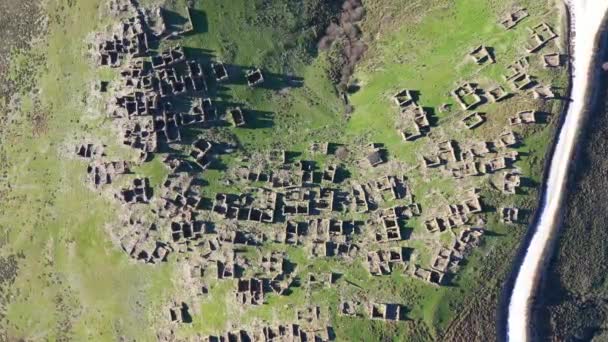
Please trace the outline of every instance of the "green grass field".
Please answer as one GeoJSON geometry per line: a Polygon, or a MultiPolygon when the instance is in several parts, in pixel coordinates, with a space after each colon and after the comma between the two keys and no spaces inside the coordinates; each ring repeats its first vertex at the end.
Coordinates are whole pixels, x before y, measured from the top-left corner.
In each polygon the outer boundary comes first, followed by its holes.
{"type": "MultiPolygon", "coordinates": [[[[325,141],[349,145],[355,157],[368,142],[383,143],[392,159],[402,161],[417,201],[426,210],[456,199],[463,188],[480,187],[484,205],[495,209],[507,204],[533,211],[545,156],[561,106],[559,100],[543,103],[521,94],[500,103],[481,106],[488,119],[480,129],[471,132],[458,125],[463,115],[448,92],[463,82],[474,81],[485,87],[495,84],[510,88],[502,78],[507,65],[524,54],[522,46],[529,34],[526,28],[545,21],[557,29],[562,25],[562,12],[553,1],[411,0],[366,0],[361,30],[369,49],[350,80],[360,88],[349,96],[355,111],[347,118],[342,100],[326,73],[329,61],[326,52],[315,50],[316,42],[339,4],[320,5],[317,0],[195,1],[195,33],[179,41],[192,55],[204,62],[222,60],[237,79],[254,66],[264,68],[269,86],[252,89],[238,81],[212,89],[212,97],[222,110],[240,104],[253,124],[246,128],[225,128],[212,133],[238,141],[240,150],[220,159],[228,168],[243,158],[280,148],[324,165],[332,160],[310,154],[309,143],[325,141]],[[437,173],[428,174],[419,168],[419,156],[443,136],[459,141],[493,139],[507,123],[507,118],[517,111],[532,108],[550,113],[550,123],[520,130],[525,137],[518,166],[532,186],[509,198],[491,187],[487,178],[477,177],[458,182],[437,173]],[[394,126],[397,112],[390,96],[403,88],[419,90],[420,104],[433,110],[437,124],[431,128],[432,136],[405,144],[394,126]],[[497,24],[499,17],[515,5],[526,6],[531,16],[508,32],[497,24]],[[497,63],[479,68],[466,54],[481,43],[493,47],[497,63]],[[443,104],[452,104],[452,111],[442,114],[436,109],[443,104]]],[[[48,18],[47,34],[31,48],[13,51],[8,77],[19,87],[1,116],[6,124],[0,135],[0,229],[7,234],[0,257],[18,256],[18,269],[13,284],[0,284],[9,293],[0,327],[9,340],[133,340],[154,340],[157,327],[166,324],[164,305],[180,292],[178,261],[151,266],[132,263],[110,240],[107,227],[118,222],[116,202],[108,196],[93,192],[84,183],[86,163],[71,156],[74,143],[91,139],[106,144],[109,154],[127,156],[131,152],[121,145],[105,118],[103,97],[90,96],[97,81],[116,79],[116,72],[93,67],[89,47],[93,33],[105,30],[114,19],[104,15],[106,3],[96,0],[49,0],[45,8],[48,18]]],[[[497,211],[489,211],[484,243],[470,256],[449,287],[433,287],[400,271],[384,277],[369,276],[362,257],[349,264],[325,258],[310,258],[300,249],[286,248],[290,260],[298,265],[303,280],[309,272],[336,271],[344,274],[337,286],[308,295],[304,288],[295,288],[289,296],[269,296],[265,306],[242,309],[228,305],[234,284],[224,280],[214,283],[190,325],[175,332],[182,337],[223,332],[236,323],[246,325],[259,321],[291,323],[297,307],[311,303],[329,308],[328,314],[339,341],[420,341],[458,339],[455,329],[472,339],[493,340],[497,295],[525,226],[506,226],[499,223],[497,211]],[[339,297],[401,303],[407,307],[407,321],[390,323],[337,316],[339,297]],[[475,318],[477,326],[462,322],[475,318]]],[[[417,262],[426,268],[432,259],[431,248],[451,242],[448,233],[431,243],[420,218],[407,223],[421,239],[399,243],[417,250],[417,262]]],[[[530,72],[544,83],[564,88],[567,82],[566,70],[549,71],[540,67],[540,56],[532,55],[530,72]]],[[[225,187],[225,170],[206,170],[204,194],[239,190],[239,186],[225,187]]],[[[135,171],[149,177],[156,187],[168,173],[158,157],[135,171]]],[[[349,159],[345,163],[353,179],[373,180],[379,173],[354,166],[349,159]]],[[[186,0],[175,0],[164,3],[178,17],[186,7],[186,0]]],[[[284,246],[268,243],[263,250],[285,250],[284,246]]],[[[147,6],[160,1],[140,1],[147,6]]]]}

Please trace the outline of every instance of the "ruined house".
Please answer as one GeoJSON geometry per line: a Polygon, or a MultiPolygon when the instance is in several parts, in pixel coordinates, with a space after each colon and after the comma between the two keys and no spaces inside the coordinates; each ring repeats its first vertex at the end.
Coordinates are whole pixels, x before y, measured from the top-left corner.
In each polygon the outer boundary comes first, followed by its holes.
{"type": "Polygon", "coordinates": [[[338,166],[334,165],[328,165],[323,172],[322,179],[322,181],[325,181],[330,183],[334,183],[336,180],[336,175],[338,171],[338,166]]]}
{"type": "Polygon", "coordinates": [[[494,102],[499,102],[509,97],[511,95],[501,86],[497,86],[494,88],[490,89],[487,93],[490,99],[494,102]]]}
{"type": "Polygon", "coordinates": [[[404,311],[404,307],[399,304],[370,303],[368,307],[368,312],[371,319],[377,320],[398,321],[406,318],[402,315],[402,311],[404,311]]]}
{"type": "Polygon", "coordinates": [[[452,176],[457,179],[466,177],[477,176],[481,174],[479,167],[477,162],[471,161],[464,161],[456,167],[451,169],[452,176]]]}
{"type": "Polygon", "coordinates": [[[502,189],[504,193],[511,194],[515,194],[518,187],[520,186],[521,182],[521,178],[520,174],[513,172],[505,172],[503,176],[503,180],[502,189]]]}
{"type": "Polygon", "coordinates": [[[524,8],[519,8],[507,14],[504,18],[500,20],[500,24],[506,29],[508,30],[514,27],[521,21],[527,17],[529,16],[529,15],[528,11],[524,8]]]}
{"type": "Polygon", "coordinates": [[[195,160],[196,164],[202,168],[202,169],[206,169],[211,163],[210,152],[212,148],[212,143],[204,139],[200,138],[193,143],[190,155],[195,160]]]}
{"type": "Polygon", "coordinates": [[[542,85],[538,85],[531,90],[534,99],[553,99],[556,97],[550,86],[542,85]]]}
{"type": "Polygon", "coordinates": [[[191,315],[189,311],[189,307],[186,303],[183,302],[179,303],[174,303],[169,309],[169,316],[171,322],[180,323],[192,323],[192,319],[191,315]]]}
{"type": "Polygon", "coordinates": [[[313,142],[310,147],[310,149],[311,153],[316,154],[321,154],[325,155],[328,154],[329,148],[329,143],[326,142],[322,143],[317,142],[313,142]]]}
{"type": "Polygon", "coordinates": [[[507,130],[502,132],[494,142],[495,146],[500,148],[509,147],[517,144],[518,142],[517,138],[513,131],[507,130]]]}
{"type": "Polygon", "coordinates": [[[496,157],[489,160],[485,163],[485,172],[489,173],[493,173],[500,170],[504,169],[508,167],[507,161],[504,157],[500,156],[496,157]]]}
{"type": "Polygon", "coordinates": [[[359,247],[355,244],[347,242],[340,242],[338,243],[331,241],[323,243],[320,244],[324,246],[325,255],[319,254],[314,254],[317,256],[331,257],[335,257],[347,259],[354,259],[358,255],[359,247]]]}
{"type": "Polygon", "coordinates": [[[228,78],[228,73],[226,69],[226,68],[222,62],[216,62],[211,64],[211,68],[215,76],[216,81],[219,82],[226,81],[228,78]]]}
{"type": "Polygon", "coordinates": [[[298,215],[308,215],[310,211],[312,196],[310,190],[303,188],[294,188],[286,191],[282,199],[283,200],[282,213],[283,216],[298,215]]]}
{"type": "Polygon", "coordinates": [[[239,304],[243,304],[260,305],[264,303],[265,287],[269,286],[266,284],[267,280],[255,278],[248,279],[239,279],[238,281],[236,293],[237,301],[239,304]]]}
{"type": "Polygon", "coordinates": [[[501,221],[504,223],[511,224],[519,222],[518,221],[519,208],[513,208],[505,207],[507,208],[503,208],[500,210],[501,214],[501,221]]]}
{"type": "Polygon", "coordinates": [[[147,225],[138,220],[130,220],[116,227],[114,233],[118,240],[122,250],[130,257],[140,262],[154,264],[166,261],[169,254],[173,252],[173,248],[169,246],[160,239],[156,225],[147,225]]]}
{"type": "Polygon", "coordinates": [[[479,126],[485,122],[485,117],[481,114],[477,112],[473,112],[464,117],[462,120],[463,123],[467,129],[473,129],[479,126]]]}
{"type": "Polygon", "coordinates": [[[180,63],[186,61],[186,56],[184,50],[182,46],[178,45],[179,46],[169,48],[166,50],[160,52],[160,54],[152,56],[151,61],[153,69],[161,69],[171,67],[180,63]]]}
{"type": "Polygon", "coordinates": [[[444,161],[437,155],[431,155],[427,156],[422,156],[422,162],[424,167],[427,168],[435,168],[440,166],[443,165],[444,161]]]}
{"type": "Polygon", "coordinates": [[[459,255],[460,258],[462,258],[474,247],[478,246],[485,231],[481,228],[468,228],[461,231],[458,237],[454,243],[452,250],[455,255],[459,255]]]}
{"type": "Polygon", "coordinates": [[[477,106],[481,104],[483,100],[479,94],[480,92],[476,84],[470,83],[466,83],[453,90],[451,93],[454,98],[459,104],[463,109],[468,110],[472,109],[477,106]]]}
{"type": "Polygon", "coordinates": [[[353,200],[353,205],[355,212],[360,213],[369,212],[369,197],[368,193],[362,185],[354,183],[351,188],[353,200]]]}
{"type": "Polygon", "coordinates": [[[258,67],[257,69],[249,71],[246,75],[247,82],[248,86],[253,87],[258,85],[264,82],[264,78],[260,69],[258,67]]]}
{"type": "Polygon", "coordinates": [[[409,106],[416,105],[413,95],[411,90],[404,89],[395,94],[393,97],[394,102],[399,106],[402,110],[408,108],[409,106]]]}
{"type": "Polygon", "coordinates": [[[491,64],[495,63],[495,59],[490,49],[484,45],[480,45],[469,52],[469,55],[477,65],[491,64]]]}
{"type": "Polygon", "coordinates": [[[284,164],[286,161],[286,151],[284,150],[271,150],[269,153],[268,157],[271,162],[275,162],[277,163],[284,164]]]}
{"type": "Polygon", "coordinates": [[[357,303],[356,303],[352,301],[343,301],[339,304],[338,313],[339,315],[344,316],[348,316],[352,317],[357,315],[357,313],[356,309],[357,303]]]}
{"type": "Polygon", "coordinates": [[[560,67],[564,64],[563,59],[564,59],[562,55],[558,53],[550,53],[542,56],[542,62],[544,67],[547,68],[555,68],[560,67]]]}
{"type": "Polygon", "coordinates": [[[420,106],[414,104],[404,108],[401,111],[398,123],[398,130],[405,141],[413,141],[426,134],[430,128],[430,124],[427,112],[420,106]]]}
{"type": "Polygon", "coordinates": [[[381,243],[389,242],[394,241],[401,241],[402,239],[401,229],[398,218],[394,216],[385,216],[380,219],[382,225],[376,225],[375,236],[375,241],[381,243]]]}
{"type": "Polygon", "coordinates": [[[528,53],[534,53],[538,51],[543,47],[550,41],[558,37],[558,36],[555,32],[547,23],[544,22],[540,24],[529,29],[531,35],[529,39],[527,44],[526,49],[528,53]]]}
{"type": "Polygon", "coordinates": [[[296,311],[296,315],[297,321],[307,325],[314,324],[321,320],[321,307],[314,305],[312,306],[308,306],[302,309],[296,311]]]}
{"type": "Polygon", "coordinates": [[[376,276],[383,275],[387,275],[392,273],[393,269],[399,265],[403,265],[407,261],[403,251],[401,247],[394,247],[384,250],[380,250],[376,251],[368,252],[367,257],[367,266],[369,273],[376,276]]]}
{"type": "Polygon", "coordinates": [[[536,111],[530,110],[526,110],[528,111],[521,111],[517,113],[513,116],[509,118],[509,124],[513,126],[513,125],[530,124],[536,123],[536,111]]]}
{"type": "Polygon", "coordinates": [[[108,162],[104,163],[98,162],[94,162],[88,166],[87,171],[89,180],[95,187],[99,187],[113,182],[114,176],[131,172],[130,171],[130,163],[125,161],[118,161],[114,162],[108,162]]]}
{"type": "Polygon", "coordinates": [[[448,271],[452,257],[452,251],[448,249],[444,248],[441,248],[438,252],[434,258],[432,262],[432,268],[440,272],[445,273],[448,271]]]}
{"type": "Polygon", "coordinates": [[[536,84],[536,82],[533,78],[533,77],[526,73],[521,73],[510,79],[509,82],[513,89],[518,90],[524,90],[529,88],[535,84],[536,84]]]}
{"type": "Polygon", "coordinates": [[[308,236],[308,222],[298,222],[287,220],[285,228],[285,234],[284,243],[294,245],[303,244],[304,239],[308,236]]]}
{"type": "Polygon", "coordinates": [[[377,148],[375,144],[370,144],[369,149],[369,151],[366,156],[366,159],[371,166],[374,167],[386,162],[386,150],[383,149],[378,147],[377,148]]]}
{"type": "Polygon", "coordinates": [[[455,162],[459,161],[458,156],[456,152],[457,146],[455,142],[451,140],[445,140],[447,141],[442,141],[438,143],[437,148],[438,152],[437,156],[443,161],[447,163],[451,162],[455,162]]]}
{"type": "Polygon", "coordinates": [[[129,204],[138,203],[148,203],[152,195],[152,189],[148,178],[135,178],[132,183],[132,187],[128,188],[122,189],[118,197],[125,203],[129,204]]]}
{"type": "Polygon", "coordinates": [[[241,127],[245,125],[246,123],[245,118],[242,111],[240,107],[235,107],[237,108],[230,109],[228,113],[232,124],[237,127],[241,127]]]}
{"type": "Polygon", "coordinates": [[[507,73],[503,77],[506,81],[510,81],[515,78],[521,75],[526,74],[529,68],[529,60],[527,56],[525,56],[518,59],[508,66],[507,67],[507,73]]]}
{"type": "Polygon", "coordinates": [[[82,158],[89,159],[93,158],[97,158],[105,156],[104,150],[104,146],[89,143],[87,144],[82,144],[75,147],[75,151],[76,155],[82,158]]]}
{"type": "Polygon", "coordinates": [[[444,275],[445,274],[437,270],[428,270],[417,266],[414,272],[414,277],[421,279],[431,284],[436,285],[441,285],[443,281],[444,275]]]}

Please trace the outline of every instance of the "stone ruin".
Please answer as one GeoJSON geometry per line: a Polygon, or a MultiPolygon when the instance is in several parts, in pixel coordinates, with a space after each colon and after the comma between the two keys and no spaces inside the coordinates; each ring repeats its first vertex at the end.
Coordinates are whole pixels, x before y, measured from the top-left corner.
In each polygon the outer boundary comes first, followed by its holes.
{"type": "Polygon", "coordinates": [[[248,86],[253,87],[259,85],[264,82],[264,78],[262,73],[260,69],[258,67],[257,69],[249,71],[246,75],[247,82],[248,86]]]}
{"type": "Polygon", "coordinates": [[[212,335],[201,338],[205,342],[240,342],[261,341],[265,342],[278,341],[299,341],[303,342],[307,341],[324,342],[333,340],[333,330],[330,326],[314,327],[305,327],[299,324],[289,324],[274,326],[264,326],[260,328],[256,328],[247,330],[243,329],[231,331],[221,335],[212,335]]]}
{"type": "Polygon", "coordinates": [[[465,83],[460,86],[451,92],[452,95],[457,102],[464,110],[468,110],[472,109],[481,104],[483,100],[479,94],[481,92],[477,85],[472,83],[465,83]]]}
{"type": "Polygon", "coordinates": [[[532,94],[535,100],[536,99],[542,99],[546,100],[549,99],[553,99],[556,97],[550,86],[541,85],[532,89],[532,94]]]}
{"type": "Polygon", "coordinates": [[[507,69],[508,73],[503,76],[504,79],[508,81],[522,74],[528,73],[527,72],[529,68],[529,61],[528,57],[525,56],[518,59],[508,66],[507,65],[507,69]]]}
{"type": "Polygon", "coordinates": [[[507,73],[503,77],[511,86],[515,90],[523,90],[531,88],[537,88],[537,83],[535,77],[531,76],[528,72],[529,66],[529,61],[528,57],[521,57],[507,67],[507,73]]]}
{"type": "Polygon", "coordinates": [[[366,154],[366,159],[370,166],[375,167],[386,162],[387,161],[386,156],[386,150],[380,147],[375,144],[370,144],[367,155],[366,154]]]}
{"type": "Polygon", "coordinates": [[[229,76],[226,68],[224,64],[223,63],[218,61],[219,62],[213,63],[211,64],[211,68],[215,77],[216,81],[220,82],[228,80],[229,76]]]}
{"type": "Polygon", "coordinates": [[[104,149],[105,146],[103,146],[92,144],[88,143],[90,144],[83,144],[76,146],[75,151],[76,155],[82,158],[87,159],[100,158],[105,156],[104,149]]]}
{"type": "Polygon", "coordinates": [[[367,266],[370,274],[378,276],[379,275],[387,275],[392,273],[392,270],[399,266],[403,266],[407,261],[408,256],[405,248],[397,247],[370,252],[367,255],[367,266]]]}
{"type": "Polygon", "coordinates": [[[544,22],[540,24],[529,29],[531,34],[531,36],[526,47],[526,51],[529,53],[534,53],[538,51],[544,47],[548,42],[558,37],[558,36],[555,32],[547,23],[544,22]]]}
{"type": "Polygon", "coordinates": [[[326,141],[325,143],[313,142],[310,147],[310,151],[314,154],[318,154],[327,155],[329,150],[329,145],[326,141]]]}
{"type": "Polygon", "coordinates": [[[469,52],[469,55],[477,65],[491,64],[495,63],[495,59],[490,49],[492,49],[482,45],[480,45],[469,52]]]}
{"type": "Polygon", "coordinates": [[[123,161],[116,161],[114,162],[95,162],[90,164],[87,168],[87,172],[90,183],[94,185],[95,188],[108,184],[112,184],[114,177],[117,175],[130,173],[130,163],[123,161]]]}
{"type": "Polygon", "coordinates": [[[411,106],[406,109],[402,110],[401,115],[401,123],[407,125],[407,127],[401,128],[400,131],[402,136],[405,141],[412,141],[417,139],[427,134],[430,129],[430,125],[427,113],[422,107],[415,105],[417,106],[411,106]]]}
{"type": "Polygon", "coordinates": [[[521,182],[521,178],[520,174],[513,172],[505,172],[503,178],[502,190],[504,193],[511,194],[515,194],[518,187],[520,186],[521,182]]]}
{"type": "Polygon", "coordinates": [[[237,127],[241,127],[246,125],[245,116],[244,118],[243,112],[240,107],[236,107],[236,108],[231,109],[228,111],[230,120],[233,125],[237,127]]]}
{"type": "Polygon", "coordinates": [[[542,56],[542,59],[543,67],[548,68],[556,68],[560,67],[564,65],[564,58],[561,54],[557,53],[550,53],[542,56]]]}
{"type": "Polygon", "coordinates": [[[169,310],[169,314],[171,322],[180,323],[192,323],[192,317],[189,311],[189,306],[184,302],[179,303],[175,303],[169,310]]]}
{"type": "Polygon", "coordinates": [[[518,208],[503,208],[500,210],[501,214],[501,222],[509,224],[513,224],[518,222],[518,218],[519,210],[518,208]]]}
{"type": "Polygon", "coordinates": [[[428,232],[433,233],[440,233],[450,229],[461,227],[469,221],[472,215],[480,214],[483,210],[479,195],[476,189],[470,189],[467,193],[465,199],[459,203],[448,205],[447,209],[443,215],[439,215],[426,220],[424,224],[428,232]]]}
{"type": "Polygon", "coordinates": [[[460,160],[465,161],[473,161],[477,159],[485,157],[490,151],[489,147],[487,142],[476,141],[478,142],[472,141],[474,142],[470,142],[460,145],[460,160]]]}
{"type": "Polygon", "coordinates": [[[151,225],[147,226],[140,221],[129,220],[119,231],[112,233],[113,237],[118,240],[121,247],[126,254],[138,261],[153,264],[162,262],[166,260],[169,254],[173,252],[173,248],[162,241],[157,225],[151,225]]]}
{"type": "Polygon", "coordinates": [[[351,301],[342,301],[339,305],[338,311],[339,315],[344,316],[348,316],[352,317],[357,316],[357,314],[356,307],[360,305],[361,304],[351,301]]]}
{"type": "Polygon", "coordinates": [[[536,84],[536,83],[533,77],[528,74],[520,74],[509,80],[509,82],[514,90],[524,90],[529,88],[536,84]]]}
{"type": "Polygon", "coordinates": [[[376,320],[395,321],[399,321],[405,319],[402,314],[405,308],[399,304],[369,303],[368,313],[370,318],[376,320]]]}
{"type": "Polygon", "coordinates": [[[414,272],[414,277],[418,278],[424,281],[433,285],[441,285],[443,281],[444,275],[442,272],[435,270],[430,270],[419,267],[416,267],[415,271],[414,272]]]}
{"type": "Polygon", "coordinates": [[[501,86],[497,86],[494,88],[490,89],[487,93],[488,97],[494,102],[499,102],[509,97],[511,95],[501,86]]]}
{"type": "Polygon", "coordinates": [[[140,203],[148,203],[152,196],[152,188],[150,187],[149,178],[134,178],[133,182],[131,187],[122,189],[118,196],[123,202],[127,204],[140,203]]]}
{"type": "Polygon", "coordinates": [[[412,91],[407,89],[404,89],[395,94],[393,97],[394,102],[398,105],[401,110],[405,109],[411,106],[415,106],[416,105],[412,91]]]}
{"type": "Polygon", "coordinates": [[[427,134],[430,129],[430,125],[427,112],[421,106],[417,104],[414,93],[415,91],[405,89],[400,91],[393,96],[393,101],[399,106],[399,115],[396,124],[398,132],[400,133],[404,141],[413,141],[427,134]]]}
{"type": "Polygon", "coordinates": [[[511,126],[524,124],[531,124],[536,123],[536,111],[530,110],[526,110],[528,111],[521,111],[516,114],[508,119],[509,123],[511,126]]]}
{"type": "Polygon", "coordinates": [[[462,120],[463,123],[467,129],[473,129],[479,126],[485,122],[485,117],[481,114],[478,112],[473,112],[464,117],[462,120]]]}
{"type": "Polygon", "coordinates": [[[426,269],[416,266],[414,270],[414,276],[435,285],[443,285],[445,274],[455,273],[462,262],[470,253],[472,249],[476,247],[481,243],[481,239],[485,230],[478,228],[467,228],[461,231],[454,243],[453,247],[449,248],[440,248],[435,255],[433,259],[431,269],[426,269]]]}
{"type": "Polygon", "coordinates": [[[244,305],[260,305],[264,303],[265,288],[268,288],[269,284],[268,284],[267,280],[254,278],[248,279],[239,279],[236,292],[237,299],[237,303],[244,305]]]}
{"type": "Polygon", "coordinates": [[[455,167],[450,170],[452,177],[459,179],[467,177],[477,176],[482,174],[480,168],[480,163],[473,161],[467,161],[463,160],[461,164],[455,167]]]}
{"type": "Polygon", "coordinates": [[[514,132],[510,130],[505,130],[500,134],[494,142],[494,145],[499,148],[511,147],[512,146],[516,145],[518,143],[518,139],[514,132]]]}
{"type": "Polygon", "coordinates": [[[528,11],[524,8],[520,8],[513,11],[508,14],[502,19],[500,20],[500,24],[507,30],[511,29],[517,25],[518,23],[524,19],[529,16],[529,15],[528,11]]]}
{"type": "Polygon", "coordinates": [[[213,147],[212,143],[204,139],[198,138],[192,145],[192,150],[190,156],[195,159],[196,164],[200,166],[202,169],[206,169],[210,165],[211,161],[210,153],[213,147]]]}

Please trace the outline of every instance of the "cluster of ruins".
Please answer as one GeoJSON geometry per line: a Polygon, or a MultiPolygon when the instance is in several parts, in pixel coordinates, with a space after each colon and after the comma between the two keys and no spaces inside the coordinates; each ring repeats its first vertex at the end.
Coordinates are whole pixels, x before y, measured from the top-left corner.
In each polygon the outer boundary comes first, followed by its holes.
{"type": "Polygon", "coordinates": [[[427,113],[423,107],[418,104],[414,95],[415,93],[411,90],[404,89],[395,94],[393,98],[399,109],[399,115],[397,121],[397,126],[398,130],[405,141],[413,141],[427,134],[430,129],[430,125],[427,113]]]}
{"type": "MultiPolygon", "coordinates": [[[[180,30],[169,30],[162,9],[145,10],[130,2],[111,2],[125,18],[108,34],[97,37],[95,60],[100,65],[118,69],[120,77],[116,82],[102,81],[100,89],[109,98],[108,114],[123,143],[139,154],[136,161],[108,160],[101,145],[87,144],[76,146],[76,154],[90,161],[87,172],[90,183],[98,190],[109,189],[122,204],[128,214],[121,224],[111,228],[112,239],[134,260],[153,265],[173,258],[186,264],[192,296],[172,303],[167,309],[168,320],[173,324],[192,323],[192,307],[208,296],[213,284],[222,281],[234,283],[231,299],[238,310],[267,303],[268,296],[287,296],[292,287],[303,285],[309,291],[318,286],[333,286],[338,283],[337,273],[308,274],[304,283],[301,271],[284,252],[273,251],[256,256],[247,252],[249,247],[278,246],[282,249],[295,246],[304,250],[308,259],[333,258],[348,263],[363,262],[371,276],[381,277],[400,272],[434,285],[443,285],[474,247],[479,245],[484,234],[482,214],[485,210],[479,189],[473,188],[461,192],[460,198],[443,207],[423,208],[416,200],[412,185],[405,172],[383,167],[391,161],[384,146],[372,143],[361,148],[357,155],[365,167],[376,172],[371,179],[345,179],[344,174],[348,166],[338,162],[336,149],[328,142],[312,143],[311,153],[327,158],[326,166],[307,159],[291,160],[284,149],[266,151],[263,163],[242,165],[224,172],[227,183],[239,191],[206,193],[202,177],[220,156],[237,148],[215,140],[201,132],[212,127],[247,126],[247,111],[239,106],[219,110],[210,89],[219,83],[227,84],[237,76],[227,74],[232,70],[220,61],[203,62],[185,48],[171,42],[194,29],[191,17],[180,30]],[[407,225],[410,220],[422,222],[423,235],[439,241],[439,235],[449,231],[455,236],[448,246],[435,243],[429,265],[421,265],[416,256],[419,252],[407,244],[413,229],[407,225]],[[149,178],[132,172],[159,156],[169,175],[156,187],[149,178]],[[120,176],[119,189],[111,187],[120,176]]],[[[513,129],[537,122],[538,113],[533,110],[519,111],[509,118],[507,126],[490,141],[459,141],[432,137],[429,111],[419,104],[418,92],[404,88],[391,97],[398,109],[396,127],[403,140],[411,144],[432,140],[417,164],[426,172],[438,172],[457,180],[491,174],[501,175],[503,194],[515,194],[521,183],[520,173],[512,167],[519,157],[515,149],[521,138],[513,129]]],[[[299,308],[293,324],[233,330],[222,335],[207,336],[202,340],[217,341],[331,340],[333,334],[327,315],[321,315],[319,306],[299,308]]],[[[465,81],[450,93],[462,110],[464,129],[475,130],[492,118],[479,110],[487,101],[500,102],[512,95],[499,84],[484,90],[480,84],[465,81]]],[[[406,319],[405,306],[393,303],[359,302],[341,297],[338,313],[347,316],[363,315],[371,319],[397,321],[406,319]]],[[[514,92],[531,90],[535,98],[554,98],[550,89],[528,74],[529,58],[525,55],[509,65],[504,79],[514,92]]],[[[532,28],[528,53],[535,53],[543,49],[557,35],[544,23],[532,28]]],[[[479,67],[497,63],[493,48],[480,44],[468,54],[479,67]]],[[[263,69],[254,68],[241,75],[249,87],[264,86],[263,69]]],[[[500,22],[507,29],[511,29],[529,15],[521,8],[500,22]]],[[[541,56],[544,67],[559,67],[564,63],[558,52],[541,56]]],[[[518,223],[518,208],[499,208],[504,223],[518,223]]]]}
{"type": "MultiPolygon", "coordinates": [[[[201,336],[196,341],[207,342],[244,342],[261,341],[265,342],[280,341],[308,342],[313,341],[323,342],[335,339],[333,328],[329,326],[318,328],[313,328],[299,325],[294,323],[281,325],[258,327],[254,329],[236,329],[221,335],[213,335],[201,336]]],[[[162,334],[157,335],[159,341],[174,341],[176,336],[172,333],[162,334]]]]}
{"type": "MultiPolygon", "coordinates": [[[[506,195],[516,194],[521,184],[521,175],[514,165],[520,155],[515,149],[521,141],[519,126],[540,123],[540,113],[534,110],[520,110],[509,117],[503,130],[491,141],[476,141],[471,139],[461,142],[449,138],[440,140],[428,133],[431,128],[426,112],[418,103],[418,91],[406,89],[396,93],[392,98],[399,111],[395,125],[405,141],[414,141],[429,135],[422,141],[426,150],[420,154],[423,169],[450,175],[457,180],[501,173],[497,187],[506,195]]],[[[527,92],[535,99],[551,99],[556,97],[550,87],[540,83],[537,78],[530,74],[530,56],[548,48],[550,42],[558,37],[549,24],[543,22],[529,29],[530,35],[525,47],[525,54],[507,66],[503,79],[505,85],[494,84],[487,88],[474,82],[464,82],[451,92],[452,97],[463,113],[460,120],[465,129],[476,130],[491,119],[492,114],[480,111],[486,103],[501,102],[522,92],[527,92]]],[[[472,217],[484,211],[477,190],[464,191],[463,201],[442,209],[433,209],[433,215],[423,214],[425,227],[431,234],[461,228],[467,233],[471,222],[480,221],[472,217]]],[[[445,273],[455,269],[461,259],[459,249],[468,244],[458,240],[452,248],[443,248],[438,251],[431,267],[427,269],[416,266],[414,276],[436,283],[442,283],[445,273]]],[[[390,274],[401,262],[398,250],[389,249],[368,252],[368,267],[373,275],[390,274]]],[[[482,44],[470,50],[469,55],[473,62],[482,68],[497,61],[492,48],[482,44]]],[[[565,65],[564,56],[557,51],[540,55],[539,65],[546,68],[555,68],[565,65]]],[[[508,14],[500,23],[508,31],[529,16],[526,9],[520,8],[508,14]]],[[[519,222],[519,208],[500,208],[501,221],[508,224],[519,222]]],[[[474,237],[473,246],[483,234],[483,230],[474,230],[474,237]]],[[[449,111],[449,104],[439,108],[439,112],[449,111]]]]}

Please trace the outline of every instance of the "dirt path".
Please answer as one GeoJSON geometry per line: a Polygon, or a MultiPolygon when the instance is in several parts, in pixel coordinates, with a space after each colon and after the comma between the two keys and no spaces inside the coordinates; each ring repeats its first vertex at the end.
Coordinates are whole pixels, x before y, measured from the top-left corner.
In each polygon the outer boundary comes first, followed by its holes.
{"type": "Polygon", "coordinates": [[[605,14],[608,10],[608,0],[566,0],[569,9],[571,18],[571,31],[572,39],[571,44],[573,73],[572,78],[571,101],[551,160],[549,173],[544,189],[541,211],[536,224],[534,233],[518,273],[512,293],[509,305],[508,323],[508,341],[529,341],[529,328],[530,306],[538,284],[538,280],[543,271],[544,261],[556,231],[558,214],[561,204],[570,165],[579,133],[579,129],[588,103],[593,96],[594,90],[593,85],[597,74],[594,68],[597,64],[594,60],[597,55],[595,46],[604,21],[605,14]]]}

